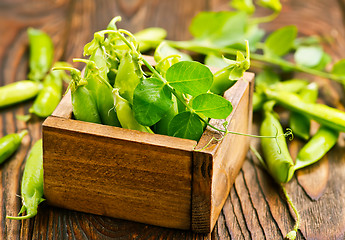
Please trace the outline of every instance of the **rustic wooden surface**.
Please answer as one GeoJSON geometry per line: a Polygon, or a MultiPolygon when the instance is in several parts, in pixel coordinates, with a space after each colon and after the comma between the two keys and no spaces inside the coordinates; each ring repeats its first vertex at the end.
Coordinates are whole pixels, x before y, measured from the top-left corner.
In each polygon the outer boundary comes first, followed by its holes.
{"type": "MultiPolygon", "coordinates": [[[[17,120],[16,115],[26,114],[32,102],[27,102],[0,110],[0,136],[27,128],[30,132],[15,155],[0,167],[0,179],[2,187],[0,194],[0,239],[225,239],[281,239],[293,225],[294,216],[287,205],[278,187],[273,181],[257,164],[257,160],[249,153],[240,173],[237,177],[223,208],[213,233],[209,235],[200,235],[189,232],[163,228],[61,209],[42,204],[36,217],[22,222],[7,220],[4,216],[17,214],[20,208],[20,199],[16,195],[20,193],[20,181],[26,155],[32,143],[41,137],[41,129],[42,119],[35,118],[27,123],[17,120]]],[[[28,54],[26,29],[30,26],[41,28],[52,36],[56,49],[55,59],[71,61],[73,57],[82,57],[82,45],[91,40],[93,32],[104,28],[113,16],[120,15],[124,18],[120,26],[134,32],[145,27],[154,26],[164,27],[169,31],[168,38],[180,40],[189,38],[188,27],[191,18],[200,10],[217,10],[228,9],[228,0],[185,1],[125,0],[110,1],[106,0],[58,0],[54,1],[32,0],[0,0],[0,86],[26,78],[28,70],[28,54]]],[[[345,233],[345,146],[344,135],[341,135],[337,144],[323,160],[311,167],[297,173],[286,187],[301,214],[302,220],[297,239],[345,239],[345,233]]],[[[262,26],[269,31],[288,24],[296,24],[301,35],[317,34],[324,39],[327,52],[336,59],[345,58],[345,33],[344,29],[345,5],[344,0],[314,0],[308,1],[284,0],[282,14],[273,22],[262,26]]],[[[301,74],[307,78],[316,81],[322,86],[321,97],[327,104],[344,109],[344,89],[334,82],[301,74]]],[[[255,115],[253,132],[257,132],[257,122],[261,116],[255,115]]],[[[252,144],[258,144],[255,139],[252,144]]]]}

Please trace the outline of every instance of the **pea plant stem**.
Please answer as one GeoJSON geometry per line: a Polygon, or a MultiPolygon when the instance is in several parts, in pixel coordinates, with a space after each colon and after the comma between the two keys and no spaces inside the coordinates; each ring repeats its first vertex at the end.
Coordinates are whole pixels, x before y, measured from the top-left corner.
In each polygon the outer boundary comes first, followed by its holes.
{"type": "MultiPolygon", "coordinates": [[[[251,53],[251,59],[259,61],[268,64],[278,65],[278,66],[287,68],[295,71],[302,72],[336,81],[340,83],[345,84],[345,78],[341,76],[334,75],[334,74],[310,68],[290,62],[283,59],[255,53],[251,53]]],[[[199,42],[191,40],[192,41],[167,41],[171,46],[176,48],[188,50],[200,53],[205,54],[212,52],[220,54],[225,54],[236,55],[238,50],[233,48],[212,46],[214,45],[204,42],[199,42]]]]}

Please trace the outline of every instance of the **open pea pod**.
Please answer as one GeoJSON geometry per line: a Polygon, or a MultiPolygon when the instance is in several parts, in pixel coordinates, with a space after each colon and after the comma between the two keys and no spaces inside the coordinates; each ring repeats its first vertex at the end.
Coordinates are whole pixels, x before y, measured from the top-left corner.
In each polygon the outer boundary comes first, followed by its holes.
{"type": "Polygon", "coordinates": [[[260,127],[260,134],[264,136],[276,136],[276,138],[261,138],[261,145],[265,160],[264,165],[269,173],[274,178],[277,183],[285,183],[289,181],[292,177],[294,173],[294,163],[290,155],[282,127],[277,117],[275,112],[273,111],[274,101],[269,101],[264,104],[264,118],[260,127]]]}

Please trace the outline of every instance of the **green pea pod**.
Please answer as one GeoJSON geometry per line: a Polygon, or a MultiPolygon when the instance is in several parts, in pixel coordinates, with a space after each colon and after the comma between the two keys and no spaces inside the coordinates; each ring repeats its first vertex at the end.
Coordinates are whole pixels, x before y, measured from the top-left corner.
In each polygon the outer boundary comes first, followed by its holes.
{"type": "Polygon", "coordinates": [[[265,92],[266,95],[269,99],[274,100],[278,103],[291,111],[295,111],[307,116],[309,118],[314,120],[318,122],[322,125],[328,126],[328,127],[341,132],[345,132],[345,112],[328,106],[323,104],[311,103],[307,103],[296,94],[284,91],[273,91],[269,89],[266,89],[265,92]]]}
{"type": "MultiPolygon", "coordinates": [[[[109,83],[107,79],[107,72],[103,69],[106,68],[105,57],[92,58],[98,61],[96,62],[88,60],[84,60],[87,64],[84,78],[87,82],[86,87],[93,97],[96,103],[97,109],[102,122],[104,124],[112,126],[120,126],[117,116],[115,111],[113,111],[114,107],[114,100],[112,92],[112,87],[109,83]]],[[[97,48],[96,52],[98,52],[102,49],[97,48]]]]}
{"type": "Polygon", "coordinates": [[[274,74],[267,71],[267,73],[262,74],[260,78],[262,78],[261,79],[265,77],[272,78],[271,80],[266,80],[266,82],[260,81],[261,83],[257,85],[257,88],[253,96],[253,111],[255,112],[261,110],[262,107],[264,103],[267,99],[263,93],[264,89],[269,88],[275,90],[279,90],[291,92],[298,92],[300,91],[308,85],[308,81],[300,79],[292,79],[280,82],[279,79],[275,79],[275,75],[274,74]]]}
{"type": "Polygon", "coordinates": [[[89,90],[84,86],[89,83],[84,79],[81,78],[81,72],[77,69],[70,67],[59,66],[52,70],[67,70],[71,72],[71,76],[72,78],[68,87],[68,90],[71,90],[71,99],[74,118],[77,120],[95,123],[101,123],[101,118],[99,115],[97,107],[96,102],[89,90]]]}
{"type": "Polygon", "coordinates": [[[22,207],[18,215],[26,211],[26,215],[14,217],[15,216],[7,216],[7,218],[16,220],[27,219],[36,216],[37,212],[38,205],[43,201],[43,161],[42,138],[35,143],[31,149],[26,162],[22,179],[21,186],[22,207]]]}
{"type": "Polygon", "coordinates": [[[295,166],[295,170],[297,170],[310,165],[316,162],[322,158],[336,143],[339,135],[338,131],[331,129],[327,127],[321,126],[314,136],[309,140],[299,152],[297,156],[295,166]]]}
{"type": "Polygon", "coordinates": [[[24,130],[19,133],[8,134],[0,139],[0,164],[1,164],[11,156],[18,148],[19,147],[24,136],[27,135],[28,131],[26,130],[24,130]]]}
{"type": "Polygon", "coordinates": [[[227,67],[226,67],[220,70],[215,73],[214,74],[212,86],[211,85],[210,91],[214,93],[219,95],[223,95],[225,91],[235,84],[238,81],[230,79],[230,75],[232,70],[227,67]]]}
{"type": "Polygon", "coordinates": [[[129,102],[125,99],[120,96],[119,91],[118,89],[114,89],[113,91],[115,102],[115,107],[118,117],[119,120],[121,124],[122,128],[136,130],[144,132],[154,133],[153,132],[149,127],[141,125],[137,122],[134,116],[134,113],[129,102]]]}
{"type": "Polygon", "coordinates": [[[119,94],[125,99],[132,104],[133,104],[133,94],[136,87],[141,81],[142,75],[140,69],[139,71],[140,66],[138,62],[139,61],[134,60],[130,52],[127,52],[123,57],[121,60],[116,77],[114,85],[115,88],[119,89],[119,94]]]}
{"type": "Polygon", "coordinates": [[[159,45],[156,49],[154,55],[154,59],[157,63],[164,59],[165,58],[174,55],[179,55],[180,57],[180,61],[192,61],[192,59],[189,55],[178,50],[170,46],[167,42],[163,41],[163,42],[159,44],[159,45]]]}
{"type": "Polygon", "coordinates": [[[294,172],[294,163],[290,155],[282,127],[273,110],[273,107],[275,103],[274,101],[269,101],[264,104],[264,118],[260,128],[260,134],[264,136],[277,136],[277,138],[262,138],[261,141],[262,150],[265,158],[265,165],[270,175],[274,178],[277,183],[285,183],[289,181],[292,177],[294,172]]]}
{"type": "Polygon", "coordinates": [[[92,95],[89,91],[85,86],[79,86],[71,95],[73,110],[73,112],[75,119],[88,122],[97,123],[102,123],[101,118],[99,115],[97,108],[96,103],[92,95]]]}
{"type": "Polygon", "coordinates": [[[309,83],[308,81],[301,79],[289,79],[291,80],[287,80],[280,82],[276,83],[270,86],[271,89],[291,92],[298,92],[300,91],[308,85],[309,83]]]}
{"type": "Polygon", "coordinates": [[[42,85],[38,82],[27,80],[23,80],[21,81],[16,82],[0,87],[0,107],[3,107],[25,101],[34,97],[37,95],[42,85]]]}
{"type": "Polygon", "coordinates": [[[136,33],[134,35],[139,44],[139,50],[140,52],[144,52],[157,47],[157,41],[162,41],[167,35],[167,33],[165,29],[154,27],[150,27],[152,28],[147,28],[136,33]]]}
{"type": "Polygon", "coordinates": [[[30,52],[29,55],[29,67],[30,71],[28,75],[28,79],[38,81],[44,78],[44,77],[51,67],[54,57],[54,48],[53,43],[49,35],[48,35],[42,31],[37,29],[30,28],[28,29],[29,45],[30,52]]]}
{"type": "MultiPolygon", "coordinates": [[[[305,140],[308,140],[310,136],[310,119],[304,115],[300,113],[295,112],[291,112],[289,122],[290,120],[290,127],[295,135],[305,140]]],[[[305,101],[309,103],[313,103],[316,102],[318,94],[318,87],[316,83],[311,83],[301,90],[299,94],[301,98],[305,101]]]]}
{"type": "MultiPolygon", "coordinates": [[[[67,74],[62,70],[55,70],[57,71],[52,71],[47,75],[45,77],[43,83],[43,87],[35,100],[33,106],[29,110],[30,113],[33,113],[38,116],[43,118],[51,115],[57,106],[61,99],[62,94],[63,80],[68,78],[67,74]]],[[[69,66],[69,64],[61,62],[56,62],[53,67],[65,66],[69,66]]]]}

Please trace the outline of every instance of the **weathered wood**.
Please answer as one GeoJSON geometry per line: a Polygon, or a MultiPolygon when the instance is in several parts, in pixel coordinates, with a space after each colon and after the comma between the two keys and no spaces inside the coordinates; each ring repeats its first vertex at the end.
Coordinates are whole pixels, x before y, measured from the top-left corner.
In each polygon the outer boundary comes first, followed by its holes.
{"type": "MultiPolygon", "coordinates": [[[[20,181],[26,155],[31,143],[41,137],[41,119],[34,118],[27,123],[17,120],[16,114],[26,114],[32,102],[28,102],[0,110],[0,136],[26,128],[30,131],[21,147],[13,157],[0,167],[0,180],[3,189],[0,193],[0,239],[212,239],[278,239],[282,239],[284,235],[293,225],[294,216],[286,204],[277,186],[258,164],[252,154],[248,154],[242,169],[237,177],[218,219],[212,236],[196,234],[186,231],[158,227],[52,207],[44,203],[40,207],[37,217],[21,222],[6,220],[5,215],[19,212],[21,201],[16,195],[20,193],[20,181]]],[[[26,28],[30,26],[42,28],[52,36],[56,50],[56,59],[72,62],[73,57],[82,57],[82,46],[92,39],[93,32],[104,28],[113,16],[120,15],[124,18],[119,26],[134,32],[145,27],[154,26],[165,27],[168,31],[168,39],[189,39],[188,26],[192,17],[201,10],[229,10],[228,0],[192,0],[188,1],[124,0],[109,1],[105,0],[62,0],[56,1],[0,0],[0,85],[24,79],[28,71],[28,58],[26,28]]],[[[344,239],[345,227],[344,211],[345,201],[344,177],[345,165],[344,135],[342,134],[337,144],[327,156],[329,166],[319,165],[318,169],[329,174],[325,189],[317,201],[311,200],[304,189],[314,183],[325,183],[324,178],[309,178],[305,175],[302,189],[299,180],[301,176],[299,172],[286,187],[301,214],[302,220],[297,239],[344,239]]],[[[327,51],[336,61],[345,57],[344,0],[316,0],[310,1],[288,0],[283,2],[283,10],[279,17],[272,22],[261,26],[268,31],[290,24],[297,24],[300,36],[313,35],[320,36],[327,51]]],[[[303,77],[317,82],[321,87],[321,98],[329,105],[344,109],[345,96],[343,87],[333,81],[314,77],[304,74],[298,74],[294,77],[303,77]]],[[[257,113],[254,118],[254,126],[253,133],[258,133],[257,128],[261,117],[257,113]]],[[[266,15],[270,13],[257,7],[258,15],[266,15]]],[[[252,139],[252,143],[259,149],[257,139],[252,139]]],[[[83,64],[74,63],[79,69],[84,68],[83,64]]]]}

